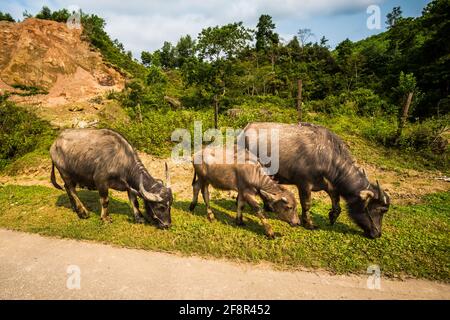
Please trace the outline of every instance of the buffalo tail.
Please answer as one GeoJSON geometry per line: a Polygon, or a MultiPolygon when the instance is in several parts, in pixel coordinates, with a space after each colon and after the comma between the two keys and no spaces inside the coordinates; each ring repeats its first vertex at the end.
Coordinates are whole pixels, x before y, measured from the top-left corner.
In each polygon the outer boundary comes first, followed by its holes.
{"type": "Polygon", "coordinates": [[[63,190],[63,188],[56,182],[55,171],[55,166],[52,160],[51,178],[51,181],[54,187],[58,189],[63,190]]]}

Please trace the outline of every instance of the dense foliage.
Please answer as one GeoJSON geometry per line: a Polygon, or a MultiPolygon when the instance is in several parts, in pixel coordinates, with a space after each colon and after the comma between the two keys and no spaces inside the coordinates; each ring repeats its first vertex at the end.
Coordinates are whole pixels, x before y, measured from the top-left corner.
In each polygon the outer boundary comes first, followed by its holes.
{"type": "MultiPolygon", "coordinates": [[[[214,96],[219,95],[222,109],[230,107],[242,96],[273,95],[286,99],[286,106],[292,105],[292,100],[297,94],[297,79],[303,79],[303,101],[320,101],[331,96],[339,100],[342,95],[355,98],[359,114],[372,115],[376,112],[399,113],[407,89],[414,92],[413,107],[410,113],[411,119],[438,116],[448,113],[450,109],[449,91],[450,49],[449,44],[450,0],[436,0],[426,6],[421,17],[404,19],[398,6],[387,17],[388,31],[355,43],[347,39],[338,44],[334,50],[330,50],[324,37],[318,42],[308,42],[312,34],[310,29],[300,29],[298,35],[289,40],[281,40],[275,29],[275,24],[269,15],[261,15],[256,30],[250,30],[240,23],[232,23],[222,26],[210,27],[202,30],[196,39],[186,36],[174,45],[166,41],[162,48],[152,53],[142,52],[141,59],[146,66],[168,70],[178,70],[186,87],[195,88],[197,98],[187,103],[186,107],[211,105],[214,96]],[[369,104],[361,104],[358,98],[366,99],[369,104]],[[413,87],[405,87],[405,82],[414,83],[413,87]]],[[[328,106],[324,103],[319,110],[331,113],[336,106],[328,106]]]]}
{"type": "Polygon", "coordinates": [[[0,21],[4,21],[15,22],[15,21],[12,16],[8,13],[4,13],[0,11],[0,21]]]}
{"type": "Polygon", "coordinates": [[[54,133],[50,125],[25,109],[21,108],[10,102],[6,101],[2,95],[0,95],[0,169],[12,161],[39,148],[48,148],[54,136],[54,133]]]}

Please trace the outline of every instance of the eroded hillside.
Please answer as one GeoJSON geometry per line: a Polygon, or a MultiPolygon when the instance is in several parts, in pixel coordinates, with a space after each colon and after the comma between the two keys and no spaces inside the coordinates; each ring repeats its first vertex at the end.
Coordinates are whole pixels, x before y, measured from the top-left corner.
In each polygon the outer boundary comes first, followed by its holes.
{"type": "Polygon", "coordinates": [[[59,115],[54,122],[69,121],[78,115],[68,112],[68,109],[84,111],[85,115],[95,114],[99,108],[90,106],[93,98],[110,90],[119,90],[123,89],[125,79],[120,73],[105,62],[100,53],[87,42],[82,39],[82,29],[69,29],[66,24],[52,21],[29,18],[19,23],[0,21],[0,90],[14,93],[12,100],[27,105],[36,107],[36,111],[41,114],[59,115]],[[34,90],[31,95],[29,89],[34,90]],[[48,109],[53,109],[50,113],[48,109]]]}

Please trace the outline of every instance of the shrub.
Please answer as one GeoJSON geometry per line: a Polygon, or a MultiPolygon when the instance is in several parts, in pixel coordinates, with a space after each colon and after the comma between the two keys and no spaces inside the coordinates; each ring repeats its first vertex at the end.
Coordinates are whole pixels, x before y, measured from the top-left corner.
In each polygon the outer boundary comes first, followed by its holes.
{"type": "Polygon", "coordinates": [[[377,116],[383,113],[390,114],[394,111],[390,105],[371,90],[371,89],[359,88],[350,92],[344,92],[339,95],[328,95],[324,100],[313,101],[308,104],[313,111],[336,115],[339,114],[355,114],[363,116],[377,116]]]}
{"type": "Polygon", "coordinates": [[[33,114],[21,108],[10,102],[0,102],[0,168],[2,168],[12,161],[38,148],[43,147],[48,148],[54,136],[54,133],[48,122],[39,119],[33,114]]]}
{"type": "Polygon", "coordinates": [[[148,68],[149,70],[149,72],[146,79],[148,85],[163,84],[167,83],[168,79],[166,75],[164,74],[160,68],[155,66],[152,66],[148,68]]]}
{"type": "Polygon", "coordinates": [[[405,148],[411,148],[415,150],[427,150],[437,154],[442,154],[446,152],[448,148],[448,140],[442,135],[449,129],[448,124],[450,121],[450,115],[441,119],[429,119],[420,123],[413,124],[408,127],[399,139],[399,146],[405,148]]]}
{"type": "Polygon", "coordinates": [[[0,21],[4,21],[15,22],[15,21],[12,16],[8,13],[4,13],[0,11],[0,21]]]}

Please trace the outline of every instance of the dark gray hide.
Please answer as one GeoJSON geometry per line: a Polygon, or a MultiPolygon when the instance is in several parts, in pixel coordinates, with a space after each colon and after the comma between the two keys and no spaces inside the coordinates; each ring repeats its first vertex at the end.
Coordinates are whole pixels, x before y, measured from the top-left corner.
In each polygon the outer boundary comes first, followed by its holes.
{"type": "MultiPolygon", "coordinates": [[[[279,170],[275,177],[282,184],[293,184],[298,187],[302,209],[302,224],[307,228],[311,229],[315,228],[309,216],[309,211],[311,207],[311,191],[325,190],[332,200],[332,208],[329,214],[330,223],[334,224],[340,213],[339,201],[341,196],[346,200],[350,217],[360,226],[368,237],[376,238],[381,236],[381,231],[383,214],[388,211],[390,200],[388,194],[382,190],[379,185],[370,183],[365,173],[356,166],[346,145],[338,136],[323,127],[307,123],[293,124],[265,123],[250,123],[244,130],[246,134],[252,131],[257,133],[260,129],[277,129],[279,137],[279,170]]],[[[270,134],[268,134],[270,149],[270,134]]],[[[246,142],[248,149],[248,138],[246,142]]]]}
{"type": "MultiPolygon", "coordinates": [[[[126,139],[119,134],[109,129],[74,129],[63,131],[54,142],[50,150],[52,165],[51,181],[56,188],[62,189],[56,182],[54,167],[57,168],[64,182],[64,187],[68,195],[74,210],[80,218],[88,218],[88,212],[78,197],[75,190],[76,186],[85,187],[92,190],[98,190],[102,208],[101,217],[103,221],[111,222],[108,213],[108,189],[110,188],[120,191],[127,191],[136,221],[140,223],[144,222],[143,216],[139,210],[138,197],[143,198],[147,216],[152,218],[158,223],[159,227],[168,228],[171,224],[171,216],[170,212],[173,199],[170,187],[163,184],[161,180],[154,179],[144,167],[136,152],[126,139]]],[[[168,177],[167,164],[166,166],[166,176],[168,177]]]]}

